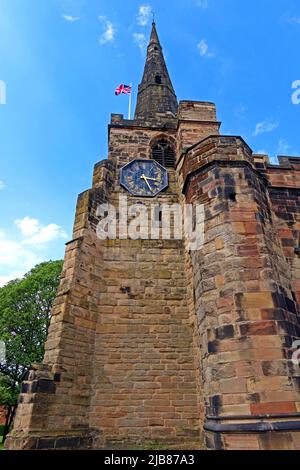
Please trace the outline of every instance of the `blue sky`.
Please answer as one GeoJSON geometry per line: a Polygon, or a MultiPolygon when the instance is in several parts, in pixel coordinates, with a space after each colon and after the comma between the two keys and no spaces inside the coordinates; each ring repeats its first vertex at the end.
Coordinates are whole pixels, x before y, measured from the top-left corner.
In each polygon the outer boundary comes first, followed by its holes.
{"type": "Polygon", "coordinates": [[[242,135],[255,152],[267,152],[273,159],[279,154],[300,155],[299,125],[300,121],[300,106],[292,103],[292,82],[299,80],[300,0],[154,0],[150,1],[90,0],[0,0],[0,81],[6,85],[6,105],[0,104],[0,284],[25,272],[39,261],[63,257],[65,243],[71,236],[77,194],[90,188],[93,164],[107,156],[107,126],[112,112],[127,113],[127,96],[114,97],[114,88],[121,83],[133,83],[134,101],[143,70],[146,44],[150,33],[151,9],[155,11],[158,30],[173,83],[179,100],[186,99],[216,102],[223,133],[242,135]]]}

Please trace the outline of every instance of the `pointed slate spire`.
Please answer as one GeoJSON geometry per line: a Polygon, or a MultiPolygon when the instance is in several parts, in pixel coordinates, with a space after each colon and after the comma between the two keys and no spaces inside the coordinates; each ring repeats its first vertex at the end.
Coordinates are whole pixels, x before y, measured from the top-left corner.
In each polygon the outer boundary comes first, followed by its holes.
{"type": "Polygon", "coordinates": [[[152,29],[150,39],[149,45],[150,44],[153,42],[160,45],[160,43],[157,31],[156,29],[156,25],[154,21],[153,21],[152,25],[152,29]]]}
{"type": "Polygon", "coordinates": [[[165,122],[169,121],[176,117],[178,106],[176,95],[171,81],[169,75],[156,29],[156,25],[153,21],[150,41],[147,50],[147,55],[142,82],[139,86],[135,116],[135,120],[150,122],[151,124],[165,122]]]}

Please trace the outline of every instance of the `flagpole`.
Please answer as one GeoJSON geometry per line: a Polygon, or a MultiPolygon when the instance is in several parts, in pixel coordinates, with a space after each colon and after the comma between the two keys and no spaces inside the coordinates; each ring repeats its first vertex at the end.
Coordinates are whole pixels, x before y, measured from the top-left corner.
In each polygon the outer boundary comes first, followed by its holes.
{"type": "Polygon", "coordinates": [[[131,93],[130,91],[129,100],[129,105],[128,116],[128,120],[131,120],[131,112],[132,96],[132,83],[130,83],[131,93]]]}

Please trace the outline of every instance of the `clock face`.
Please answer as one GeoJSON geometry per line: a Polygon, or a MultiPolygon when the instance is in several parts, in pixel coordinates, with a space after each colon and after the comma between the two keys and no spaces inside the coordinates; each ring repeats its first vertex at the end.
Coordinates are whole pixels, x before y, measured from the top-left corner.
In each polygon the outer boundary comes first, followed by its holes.
{"type": "Polygon", "coordinates": [[[154,160],[134,160],[121,169],[120,184],[133,195],[147,197],[153,197],[163,190],[168,187],[168,174],[167,170],[154,160]]]}

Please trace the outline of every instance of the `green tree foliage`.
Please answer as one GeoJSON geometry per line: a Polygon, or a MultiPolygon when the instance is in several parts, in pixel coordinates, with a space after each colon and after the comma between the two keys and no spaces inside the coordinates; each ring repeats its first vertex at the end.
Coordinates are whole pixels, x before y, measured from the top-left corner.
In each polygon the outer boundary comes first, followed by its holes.
{"type": "Polygon", "coordinates": [[[50,321],[51,309],[59,284],[63,261],[49,261],[38,265],[22,278],[10,282],[0,289],[0,341],[4,341],[6,348],[6,361],[0,361],[0,406],[4,406],[10,413],[14,412],[22,380],[32,363],[42,362],[44,353],[44,346],[50,321]]]}

